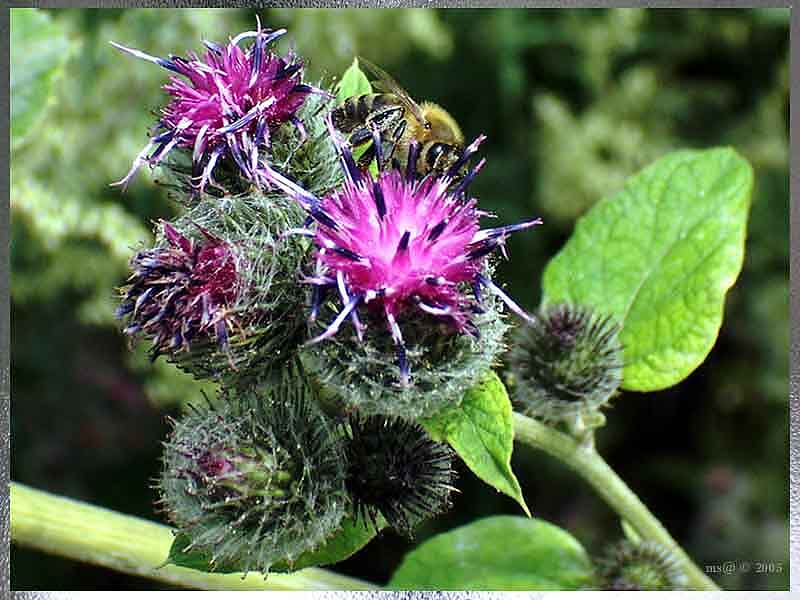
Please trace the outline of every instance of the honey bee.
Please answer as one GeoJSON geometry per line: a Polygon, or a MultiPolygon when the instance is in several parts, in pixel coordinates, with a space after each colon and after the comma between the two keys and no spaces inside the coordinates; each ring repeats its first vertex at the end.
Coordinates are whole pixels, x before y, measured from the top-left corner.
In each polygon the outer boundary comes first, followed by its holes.
{"type": "Polygon", "coordinates": [[[385,159],[396,160],[399,167],[406,168],[412,141],[418,141],[418,155],[416,159],[416,171],[421,176],[432,172],[442,174],[458,162],[463,152],[463,136],[458,124],[446,110],[431,102],[418,103],[384,70],[360,57],[359,62],[379,80],[373,85],[378,92],[351,97],[331,112],[333,125],[346,136],[351,148],[365,147],[365,151],[358,159],[359,168],[366,168],[373,159],[377,157],[380,169],[385,159]],[[389,146],[389,151],[384,153],[384,145],[389,146]]]}

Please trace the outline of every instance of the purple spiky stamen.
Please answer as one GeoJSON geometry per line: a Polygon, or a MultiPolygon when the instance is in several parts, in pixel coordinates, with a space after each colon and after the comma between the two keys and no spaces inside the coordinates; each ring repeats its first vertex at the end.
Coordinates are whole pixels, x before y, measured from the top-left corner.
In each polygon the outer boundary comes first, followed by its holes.
{"type": "Polygon", "coordinates": [[[258,174],[262,160],[260,151],[269,149],[273,130],[285,122],[293,123],[301,142],[306,139],[305,128],[295,113],[310,93],[328,93],[302,83],[303,63],[293,56],[279,57],[267,48],[270,44],[286,33],[286,29],[262,30],[259,22],[257,30],[240,33],[225,46],[207,41],[203,42],[207,50],[203,58],[190,51],[187,59],[175,56],[161,58],[111,42],[115,48],[176,73],[163,88],[173,99],[161,112],[157,132],[136,158],[126,176],[114,184],[126,187],[142,165],[156,166],[175,147],[191,150],[194,176],[192,185],[201,192],[208,184],[217,185],[211,175],[221,159],[232,159],[244,177],[257,185],[261,184],[258,174]],[[253,38],[253,43],[245,51],[238,46],[241,41],[253,38]]]}
{"type": "MultiPolygon", "coordinates": [[[[525,320],[532,319],[509,296],[486,275],[488,255],[504,245],[507,235],[539,225],[542,220],[536,219],[513,225],[480,230],[478,220],[484,213],[477,208],[477,200],[466,196],[467,187],[486,161],[481,161],[455,182],[462,169],[484,139],[482,135],[466,148],[454,171],[442,177],[428,176],[420,180],[415,176],[418,148],[412,144],[406,171],[385,170],[376,177],[357,168],[350,151],[339,139],[329,120],[328,129],[339,151],[345,180],[342,188],[321,199],[314,196],[270,167],[264,167],[264,178],[300,203],[317,225],[315,236],[317,272],[305,281],[314,286],[311,319],[316,319],[323,296],[333,288],[338,290],[342,308],[328,327],[308,343],[317,343],[334,336],[349,317],[360,340],[365,325],[358,315],[358,309],[363,306],[375,314],[382,314],[396,347],[402,383],[408,383],[409,375],[405,343],[397,317],[415,311],[430,315],[450,325],[453,332],[479,335],[471,316],[482,312],[481,287],[493,293],[525,320]],[[475,296],[466,296],[470,288],[475,296]]],[[[298,234],[307,235],[312,223],[308,223],[298,234]]]]}
{"type": "Polygon", "coordinates": [[[117,310],[117,317],[127,319],[126,335],[134,336],[144,334],[152,339],[151,357],[155,359],[161,354],[189,349],[190,342],[199,337],[214,337],[222,351],[228,352],[228,336],[231,320],[227,310],[237,297],[238,279],[234,256],[228,244],[201,229],[204,239],[200,244],[189,240],[168,223],[162,222],[167,245],[137,253],[131,261],[133,272],[123,300],[117,310]]]}

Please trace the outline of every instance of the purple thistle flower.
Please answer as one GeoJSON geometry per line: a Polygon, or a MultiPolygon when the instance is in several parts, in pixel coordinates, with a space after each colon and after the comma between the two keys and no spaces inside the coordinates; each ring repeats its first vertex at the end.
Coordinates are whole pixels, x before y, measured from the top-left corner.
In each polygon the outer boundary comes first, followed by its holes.
{"type": "Polygon", "coordinates": [[[402,382],[407,385],[409,372],[403,336],[397,321],[399,315],[412,311],[427,313],[450,325],[453,332],[478,335],[470,316],[481,311],[481,287],[496,293],[515,313],[528,320],[532,319],[486,275],[488,255],[498,248],[503,249],[508,234],[541,224],[540,218],[510,226],[480,230],[478,220],[484,213],[477,208],[475,199],[466,197],[466,188],[486,161],[481,161],[461,179],[458,173],[485,137],[480,137],[465,150],[461,160],[442,177],[429,176],[419,181],[415,175],[415,150],[409,152],[409,164],[405,174],[395,169],[381,172],[375,180],[370,173],[357,170],[349,149],[342,146],[329,121],[329,130],[339,150],[345,173],[345,182],[342,188],[320,200],[268,166],[264,177],[300,202],[317,224],[316,232],[306,228],[294,232],[313,237],[316,247],[317,273],[306,281],[315,286],[311,319],[315,318],[325,293],[332,290],[339,295],[343,307],[331,324],[309,343],[316,343],[334,336],[349,317],[360,339],[364,328],[356,309],[363,307],[383,316],[397,349],[402,382]]]}
{"type": "Polygon", "coordinates": [[[133,257],[131,264],[133,272],[123,300],[117,310],[118,318],[127,317],[128,324],[123,333],[132,336],[144,334],[153,339],[151,354],[153,360],[161,354],[188,349],[191,341],[200,336],[215,337],[221,350],[228,351],[228,330],[231,323],[227,310],[237,297],[238,281],[235,259],[229,245],[201,229],[205,239],[202,243],[195,243],[181,234],[169,223],[162,222],[167,245],[139,252],[133,257]]]}
{"type": "Polygon", "coordinates": [[[305,129],[295,113],[310,93],[326,93],[302,82],[302,63],[293,54],[284,59],[266,48],[269,44],[286,33],[286,29],[262,30],[259,21],[257,30],[240,33],[225,46],[204,40],[207,51],[203,58],[192,52],[188,52],[188,59],[176,56],[161,58],[111,42],[114,47],[176,73],[163,88],[173,99],[161,112],[161,118],[156,128],[157,132],[133,162],[132,168],[124,178],[112,185],[126,186],[143,164],[156,165],[175,147],[191,150],[197,189],[202,191],[208,182],[214,184],[212,173],[219,161],[226,158],[233,160],[244,177],[259,185],[259,148],[270,148],[270,137],[275,127],[289,121],[297,128],[302,141],[305,137],[305,129]],[[242,50],[237,44],[248,37],[255,40],[247,50],[242,50]]]}

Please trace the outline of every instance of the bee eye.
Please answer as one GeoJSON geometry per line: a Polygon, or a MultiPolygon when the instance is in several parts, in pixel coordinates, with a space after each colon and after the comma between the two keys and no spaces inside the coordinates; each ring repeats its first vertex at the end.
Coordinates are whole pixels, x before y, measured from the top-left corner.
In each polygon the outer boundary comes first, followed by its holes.
{"type": "Polygon", "coordinates": [[[428,149],[425,155],[425,161],[429,168],[434,168],[438,160],[447,150],[449,146],[443,143],[433,143],[428,149]]]}

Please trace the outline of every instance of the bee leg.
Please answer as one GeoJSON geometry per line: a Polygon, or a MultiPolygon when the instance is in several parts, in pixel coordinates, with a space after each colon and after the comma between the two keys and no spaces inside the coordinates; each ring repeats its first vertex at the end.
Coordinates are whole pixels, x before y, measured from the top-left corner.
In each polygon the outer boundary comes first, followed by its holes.
{"type": "Polygon", "coordinates": [[[375,157],[375,149],[374,144],[371,143],[365,150],[358,159],[357,163],[359,168],[363,170],[368,168],[370,164],[375,157]]]}
{"type": "MultiPolygon", "coordinates": [[[[352,150],[358,149],[371,141],[372,137],[370,131],[365,127],[361,127],[349,133],[351,134],[347,136],[347,146],[352,150]]],[[[364,169],[365,165],[363,161],[369,153],[369,148],[368,148],[358,156],[357,163],[359,168],[364,169]]],[[[371,160],[371,156],[370,154],[369,160],[371,160]]]]}
{"type": "Polygon", "coordinates": [[[367,127],[361,127],[353,132],[348,138],[348,142],[350,143],[351,147],[358,147],[372,139],[372,131],[367,127]]]}

